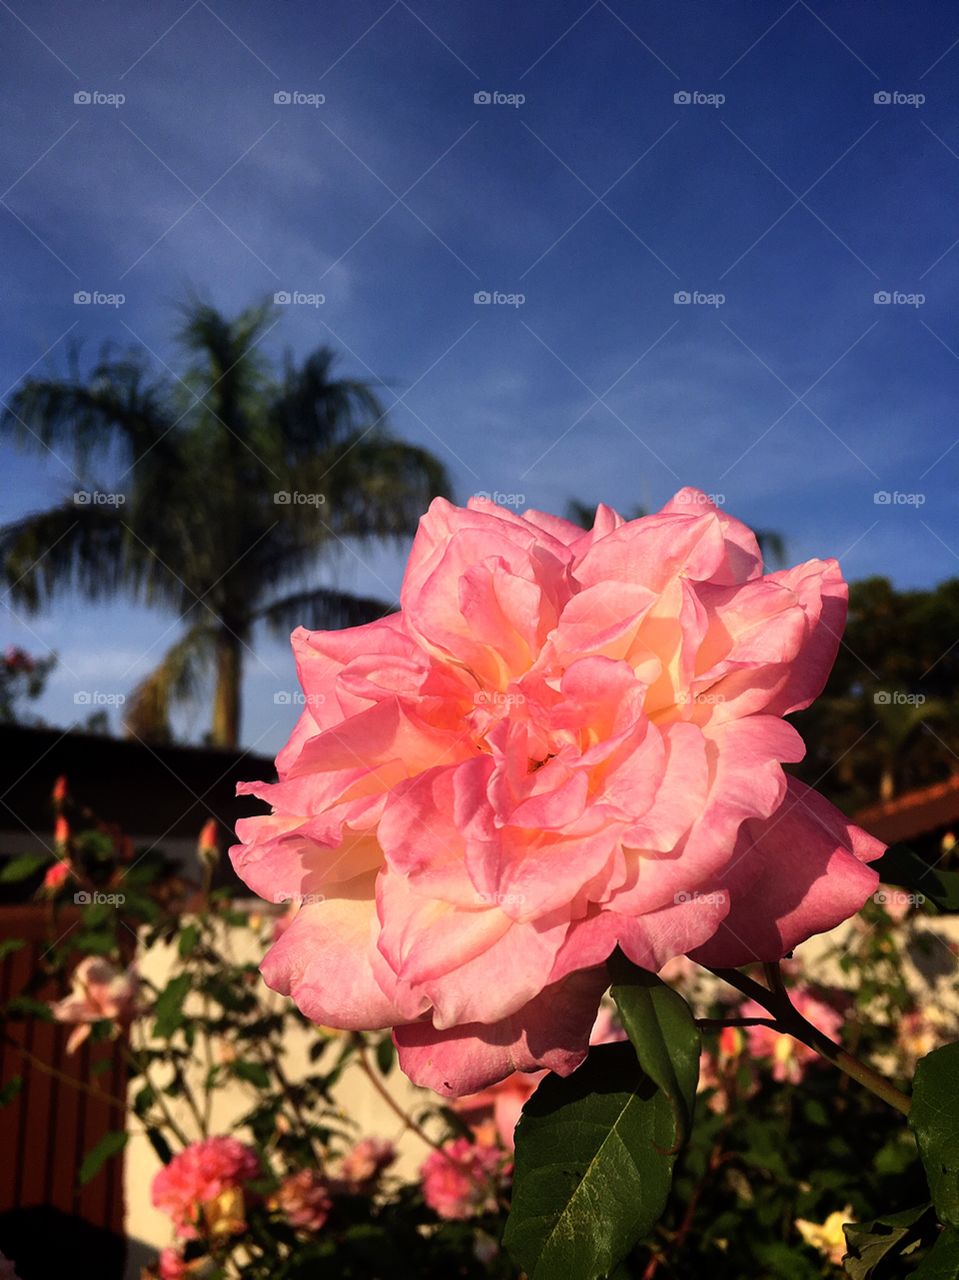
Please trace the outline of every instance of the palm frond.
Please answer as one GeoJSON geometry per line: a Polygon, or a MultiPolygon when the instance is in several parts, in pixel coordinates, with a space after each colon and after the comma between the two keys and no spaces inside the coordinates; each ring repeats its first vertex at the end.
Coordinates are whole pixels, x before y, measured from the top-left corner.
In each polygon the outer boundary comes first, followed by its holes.
{"type": "Polygon", "coordinates": [[[290,594],[260,610],[256,616],[277,634],[286,635],[298,625],[312,630],[345,628],[362,625],[385,616],[396,610],[397,605],[374,598],[360,596],[330,588],[318,588],[290,594]]]}

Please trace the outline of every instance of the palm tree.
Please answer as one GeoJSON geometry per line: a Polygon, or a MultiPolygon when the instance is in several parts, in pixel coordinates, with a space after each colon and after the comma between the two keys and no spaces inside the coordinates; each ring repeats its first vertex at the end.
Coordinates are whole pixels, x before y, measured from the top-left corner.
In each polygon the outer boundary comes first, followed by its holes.
{"type": "Polygon", "coordinates": [[[336,376],[334,351],[322,346],[299,364],[288,355],[277,375],[256,346],[271,326],[268,305],[254,306],[231,320],[203,302],[186,306],[178,336],[186,360],[182,375],[154,372],[143,355],[105,352],[85,377],[76,351],[70,354],[67,376],[27,377],[0,419],[0,428],[22,445],[70,451],[79,473],[103,461],[123,471],[110,502],[69,500],[0,528],[0,556],[15,603],[37,610],[58,590],[77,588],[93,601],[124,593],[139,602],[173,608],[186,628],[130,699],[127,728],[142,737],[169,737],[169,711],[176,702],[196,696],[206,677],[214,676],[211,744],[233,747],[239,738],[242,667],[255,629],[262,624],[281,634],[297,623],[326,628],[359,624],[390,611],[390,604],[317,585],[317,566],[338,544],[407,537],[431,498],[449,490],[445,468],[431,453],[389,436],[379,398],[366,381],[336,376]]]}

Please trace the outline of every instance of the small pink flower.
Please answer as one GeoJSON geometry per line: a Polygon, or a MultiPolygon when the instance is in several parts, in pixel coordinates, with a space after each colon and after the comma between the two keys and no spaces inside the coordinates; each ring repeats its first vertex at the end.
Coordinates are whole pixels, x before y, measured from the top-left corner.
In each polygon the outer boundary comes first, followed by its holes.
{"type": "Polygon", "coordinates": [[[462,1137],[431,1153],[421,1168],[422,1190],[426,1204],[444,1219],[464,1219],[496,1210],[498,1191],[509,1168],[500,1149],[491,1145],[473,1143],[462,1137]]]}
{"type": "Polygon", "coordinates": [[[187,1264],[179,1252],[175,1247],[167,1247],[160,1252],[158,1263],[158,1271],[160,1280],[185,1280],[188,1274],[187,1264]]]}
{"type": "Polygon", "coordinates": [[[68,783],[65,775],[60,775],[56,780],[51,794],[54,805],[58,807],[62,806],[67,797],[68,791],[68,783]]]}
{"type": "Polygon", "coordinates": [[[340,1181],[352,1187],[360,1188],[369,1185],[387,1168],[396,1160],[397,1154],[394,1144],[388,1140],[370,1137],[361,1139],[343,1159],[340,1165],[338,1177],[340,1181]]]}
{"type": "Polygon", "coordinates": [[[317,1170],[306,1168],[284,1178],[273,1204],[284,1214],[291,1226],[302,1230],[319,1231],[326,1222],[332,1207],[328,1186],[325,1180],[317,1170]]]}
{"type": "Polygon", "coordinates": [[[215,1206],[223,1198],[229,1199],[232,1219],[239,1223],[234,1207],[236,1191],[241,1193],[246,1183],[258,1176],[261,1170],[258,1156],[253,1149],[233,1138],[218,1136],[201,1140],[185,1148],[155,1175],[152,1186],[152,1203],[172,1218],[176,1234],[184,1238],[194,1238],[206,1206],[215,1206]]]}
{"type": "Polygon", "coordinates": [[[56,817],[54,829],[54,842],[57,847],[61,849],[67,846],[71,838],[71,831],[69,821],[61,814],[56,817]]]}
{"type": "MultiPolygon", "coordinates": [[[[747,1029],[749,1047],[753,1056],[773,1059],[772,1076],[777,1081],[799,1084],[808,1067],[822,1063],[822,1059],[816,1051],[790,1035],[782,1034],[767,1026],[752,1026],[747,1029]]],[[[837,1037],[843,1024],[843,1017],[839,1011],[802,988],[794,988],[789,992],[792,1003],[803,1017],[832,1039],[837,1037]]],[[[740,1015],[747,1018],[770,1016],[768,1012],[755,1002],[747,1001],[741,1006],[740,1015]]]]}
{"type": "Polygon", "coordinates": [[[50,1007],[56,1020],[77,1025],[67,1041],[67,1053],[73,1053],[89,1036],[92,1024],[100,1020],[111,1019],[120,1024],[127,1023],[142,1010],[138,1004],[139,982],[133,965],[124,972],[105,959],[91,956],[85,958],[78,964],[73,976],[71,993],[60,1001],[52,1003],[50,1007]]]}

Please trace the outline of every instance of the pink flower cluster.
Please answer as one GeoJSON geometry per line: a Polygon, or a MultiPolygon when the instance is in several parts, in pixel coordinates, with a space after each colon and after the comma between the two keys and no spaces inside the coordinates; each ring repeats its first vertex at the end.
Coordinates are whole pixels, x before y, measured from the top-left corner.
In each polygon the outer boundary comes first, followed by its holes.
{"type": "Polygon", "coordinates": [[[275,1207],[283,1213],[290,1225],[301,1230],[318,1231],[325,1225],[332,1207],[328,1184],[318,1170],[304,1168],[284,1179],[275,1198],[275,1207]]]}
{"type": "Polygon", "coordinates": [[[402,1066],[412,1079],[451,1097],[477,1091],[519,1069],[571,1072],[583,1059],[613,948],[654,972],[680,954],[716,967],[777,960],[809,935],[832,927],[859,909],[878,884],[868,864],[883,848],[781,767],[805,753],[798,733],[782,717],[808,705],[823,688],[844,626],[847,590],[835,561],[814,561],[766,575],[754,535],[695,490],[683,489],[658,514],[629,522],[602,506],[591,531],[535,511],[519,515],[477,498],[465,510],[438,499],[420,523],[403,583],[400,614],[340,632],[295,631],[293,641],[306,707],[277,764],[279,782],[239,787],[272,803],[273,813],[239,822],[233,865],[251,888],[271,901],[294,898],[304,904],[263,960],[263,977],[319,1024],[352,1030],[393,1027],[402,1066]]]}
{"type": "Polygon", "coordinates": [[[252,1148],[231,1137],[217,1136],[201,1140],[186,1147],[155,1175],[152,1186],[152,1201],[155,1207],[167,1213],[173,1221],[176,1233],[184,1238],[195,1238],[205,1205],[212,1205],[227,1193],[242,1192],[245,1185],[261,1173],[259,1157],[252,1148]]]}
{"type": "Polygon", "coordinates": [[[422,1190],[425,1202],[442,1218],[451,1220],[468,1218],[497,1210],[499,1193],[509,1173],[509,1165],[501,1149],[493,1145],[472,1142],[461,1136],[430,1155],[421,1167],[422,1190]]]}

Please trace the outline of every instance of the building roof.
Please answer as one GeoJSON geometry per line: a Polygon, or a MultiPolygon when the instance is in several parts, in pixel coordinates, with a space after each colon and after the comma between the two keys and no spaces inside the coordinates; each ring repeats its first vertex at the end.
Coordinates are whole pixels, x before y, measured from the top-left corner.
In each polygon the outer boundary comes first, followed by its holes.
{"type": "Polygon", "coordinates": [[[854,821],[876,837],[887,843],[913,840],[943,828],[959,824],[959,774],[955,774],[946,781],[906,792],[890,800],[862,809],[854,815],[854,821]]]}
{"type": "Polygon", "coordinates": [[[73,801],[133,835],[195,840],[206,819],[214,817],[230,832],[239,817],[265,811],[262,802],[234,795],[237,780],[272,779],[275,775],[273,760],[247,752],[201,747],[146,744],[139,740],[13,724],[0,724],[0,758],[4,763],[3,780],[0,784],[0,832],[24,834],[49,832],[52,824],[51,788],[58,777],[65,774],[73,801]]]}

